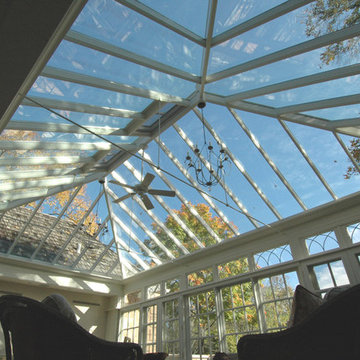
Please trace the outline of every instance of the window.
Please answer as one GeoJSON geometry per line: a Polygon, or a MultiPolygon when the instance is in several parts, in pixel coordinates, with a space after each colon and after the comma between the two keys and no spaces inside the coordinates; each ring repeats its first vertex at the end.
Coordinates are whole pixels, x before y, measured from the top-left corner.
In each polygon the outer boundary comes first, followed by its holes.
{"type": "Polygon", "coordinates": [[[287,273],[264,278],[259,281],[261,292],[261,306],[266,328],[264,329],[266,332],[279,330],[287,327],[288,322],[291,309],[291,305],[295,288],[298,281],[296,272],[290,272],[292,273],[287,273]]]}
{"type": "Polygon", "coordinates": [[[208,268],[208,269],[201,270],[190,274],[188,276],[188,283],[190,287],[201,285],[213,281],[213,273],[212,268],[208,268]]]}
{"type": "Polygon", "coordinates": [[[123,342],[131,342],[138,343],[139,341],[139,318],[140,312],[138,308],[134,310],[122,313],[121,324],[121,329],[122,327],[118,341],[123,342]]]}
{"type": "Polygon", "coordinates": [[[310,255],[318,253],[327,251],[333,249],[338,248],[339,246],[337,239],[334,232],[332,231],[327,233],[317,235],[310,238],[306,239],[306,244],[310,255]]]}
{"type": "Polygon", "coordinates": [[[159,284],[154,284],[156,285],[149,286],[147,289],[147,299],[152,299],[160,296],[161,294],[161,285],[159,284]]]}
{"type": "Polygon", "coordinates": [[[180,342],[179,319],[179,306],[178,299],[177,299],[163,303],[164,308],[162,333],[163,351],[169,354],[169,358],[178,359],[180,358],[180,342]]]}
{"type": "Polygon", "coordinates": [[[254,256],[255,260],[256,267],[257,269],[266,267],[293,260],[293,259],[289,245],[284,245],[277,248],[275,248],[259,253],[258,253],[254,256]]]}
{"type": "Polygon", "coordinates": [[[145,314],[143,326],[145,333],[145,347],[144,345],[145,352],[156,352],[157,350],[157,346],[156,342],[157,338],[156,334],[157,330],[157,305],[152,305],[145,308],[145,314]]]}
{"type": "Polygon", "coordinates": [[[124,301],[125,305],[133,304],[139,302],[141,299],[141,291],[139,290],[132,292],[125,295],[124,301]]]}
{"type": "Polygon", "coordinates": [[[222,279],[232,276],[237,275],[248,272],[249,270],[248,262],[246,258],[242,258],[237,260],[232,261],[222,264],[218,265],[218,270],[219,278],[222,279]]]}
{"type": "Polygon", "coordinates": [[[349,284],[349,280],[342,262],[341,260],[338,260],[330,262],[321,264],[312,267],[312,272],[314,276],[314,286],[320,290],[328,289],[334,287],[341,286],[349,284]]]}
{"type": "Polygon", "coordinates": [[[190,335],[190,341],[192,357],[194,359],[206,359],[218,349],[219,345],[219,339],[217,327],[217,317],[215,301],[215,294],[213,290],[195,295],[193,295],[188,298],[189,302],[190,335]]]}
{"type": "Polygon", "coordinates": [[[165,294],[172,293],[176,292],[180,290],[180,281],[177,279],[173,279],[165,282],[165,294]]]}
{"type": "Polygon", "coordinates": [[[259,323],[252,283],[250,282],[245,283],[239,284],[221,289],[221,295],[223,306],[223,312],[225,324],[225,336],[227,347],[227,351],[231,353],[237,353],[236,346],[237,342],[242,334],[254,333],[259,332],[259,323]]]}

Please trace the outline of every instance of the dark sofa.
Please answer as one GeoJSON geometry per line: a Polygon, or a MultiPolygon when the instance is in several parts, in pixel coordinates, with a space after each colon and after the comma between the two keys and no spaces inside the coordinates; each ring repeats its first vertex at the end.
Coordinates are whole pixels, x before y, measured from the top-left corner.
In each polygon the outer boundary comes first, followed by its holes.
{"type": "Polygon", "coordinates": [[[239,340],[237,345],[238,359],[243,360],[306,360],[317,359],[335,360],[360,359],[360,285],[356,285],[344,291],[325,302],[300,322],[292,327],[282,331],[272,333],[253,335],[246,335],[239,340]]]}

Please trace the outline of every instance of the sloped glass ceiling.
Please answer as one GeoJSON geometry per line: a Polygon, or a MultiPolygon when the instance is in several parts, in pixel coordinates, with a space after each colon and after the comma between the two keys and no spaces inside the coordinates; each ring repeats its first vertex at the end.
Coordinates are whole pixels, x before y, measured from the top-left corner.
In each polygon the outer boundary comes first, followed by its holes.
{"type": "Polygon", "coordinates": [[[320,58],[329,45],[356,37],[360,30],[359,24],[316,37],[306,36],[306,19],[315,2],[298,0],[280,1],[179,1],[89,0],[10,120],[0,139],[0,256],[19,257],[36,262],[119,278],[127,277],[206,247],[356,192],[359,188],[359,176],[345,177],[348,167],[360,168],[347,147],[359,134],[360,65],[359,56],[346,54],[327,64],[320,58]],[[217,151],[223,148],[229,161],[224,178],[215,186],[200,186],[193,169],[186,166],[185,158],[188,154],[193,157],[196,146],[201,148],[205,142],[217,151]],[[201,100],[207,103],[201,112],[196,106],[201,100]]]}

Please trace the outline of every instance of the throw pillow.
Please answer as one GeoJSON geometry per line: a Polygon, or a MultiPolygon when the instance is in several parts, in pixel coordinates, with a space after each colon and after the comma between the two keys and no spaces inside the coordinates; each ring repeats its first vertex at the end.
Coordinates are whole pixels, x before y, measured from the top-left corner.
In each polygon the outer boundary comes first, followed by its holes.
{"type": "Polygon", "coordinates": [[[340,287],[336,287],[331,289],[327,291],[324,297],[324,301],[327,301],[333,298],[344,291],[348,289],[349,289],[350,286],[344,286],[340,287]]]}
{"type": "Polygon", "coordinates": [[[303,320],[311,313],[319,307],[323,302],[322,298],[316,294],[313,293],[304,287],[300,285],[298,285],[295,290],[293,300],[292,307],[288,324],[288,327],[294,326],[303,320]]]}
{"type": "Polygon", "coordinates": [[[42,302],[48,306],[49,306],[58,311],[66,317],[70,319],[71,320],[76,322],[76,317],[74,312],[72,308],[65,298],[62,295],[58,294],[52,294],[43,299],[42,302]]]}

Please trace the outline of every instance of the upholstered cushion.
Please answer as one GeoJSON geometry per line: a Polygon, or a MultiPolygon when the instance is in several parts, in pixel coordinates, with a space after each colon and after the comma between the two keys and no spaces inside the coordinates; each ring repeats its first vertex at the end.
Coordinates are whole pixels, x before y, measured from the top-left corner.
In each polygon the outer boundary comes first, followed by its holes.
{"type": "Polygon", "coordinates": [[[143,360],[165,360],[168,355],[167,353],[163,352],[157,352],[153,353],[145,353],[143,356],[143,360]]]}
{"type": "Polygon", "coordinates": [[[288,327],[294,326],[300,322],[304,319],[311,313],[319,307],[323,302],[322,298],[316,294],[313,293],[304,287],[300,285],[298,285],[295,290],[290,317],[288,324],[288,327]]]}
{"type": "Polygon", "coordinates": [[[76,322],[76,317],[74,312],[70,305],[67,301],[62,295],[58,294],[52,294],[43,299],[42,302],[43,303],[49,306],[58,311],[71,320],[76,322]]]}
{"type": "Polygon", "coordinates": [[[343,286],[341,287],[336,287],[331,289],[327,291],[324,297],[324,301],[327,301],[333,298],[344,291],[346,290],[351,286],[343,286]]]}
{"type": "Polygon", "coordinates": [[[230,360],[230,356],[226,353],[222,352],[216,352],[214,355],[213,360],[230,360]]]}

